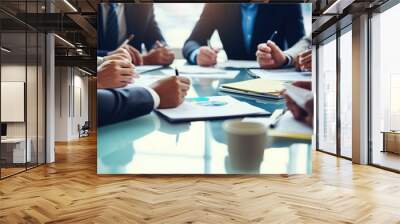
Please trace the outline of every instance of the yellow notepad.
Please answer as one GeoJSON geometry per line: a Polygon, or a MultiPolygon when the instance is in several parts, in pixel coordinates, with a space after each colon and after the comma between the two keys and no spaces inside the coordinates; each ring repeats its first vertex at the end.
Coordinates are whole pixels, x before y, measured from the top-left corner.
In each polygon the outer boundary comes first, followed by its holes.
{"type": "Polygon", "coordinates": [[[222,88],[229,89],[237,90],[240,91],[253,93],[267,95],[271,95],[278,96],[280,93],[284,88],[283,81],[265,79],[259,78],[260,79],[255,79],[243,81],[232,83],[222,85],[222,88]]]}

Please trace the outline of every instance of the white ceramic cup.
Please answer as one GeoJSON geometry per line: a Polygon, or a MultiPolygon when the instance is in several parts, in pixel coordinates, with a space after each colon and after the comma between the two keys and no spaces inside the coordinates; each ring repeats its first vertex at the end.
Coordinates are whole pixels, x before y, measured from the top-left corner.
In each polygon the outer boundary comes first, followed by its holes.
{"type": "Polygon", "coordinates": [[[258,168],[263,159],[264,151],[267,144],[267,128],[264,124],[260,123],[252,122],[246,122],[239,120],[228,120],[223,123],[223,129],[226,135],[226,137],[229,155],[229,159],[232,166],[239,168],[247,168],[245,169],[258,168]]]}

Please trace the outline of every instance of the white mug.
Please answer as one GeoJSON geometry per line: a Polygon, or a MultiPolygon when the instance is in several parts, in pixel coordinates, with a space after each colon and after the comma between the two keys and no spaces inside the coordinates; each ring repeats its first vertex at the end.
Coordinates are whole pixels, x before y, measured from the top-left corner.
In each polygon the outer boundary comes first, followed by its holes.
{"type": "Polygon", "coordinates": [[[231,165],[237,168],[244,169],[258,169],[263,159],[264,154],[264,150],[267,144],[267,128],[264,124],[260,123],[252,122],[247,122],[239,120],[228,120],[223,123],[223,129],[226,135],[229,157],[231,165]]]}

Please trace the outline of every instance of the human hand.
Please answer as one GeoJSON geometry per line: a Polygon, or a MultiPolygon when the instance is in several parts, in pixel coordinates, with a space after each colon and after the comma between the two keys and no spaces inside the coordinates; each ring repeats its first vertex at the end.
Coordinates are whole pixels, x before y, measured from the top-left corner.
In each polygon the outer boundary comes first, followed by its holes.
{"type": "Polygon", "coordinates": [[[196,61],[198,65],[203,66],[212,66],[216,64],[217,62],[217,60],[218,50],[213,49],[207,46],[203,46],[199,48],[199,52],[196,58],[196,61]]]}
{"type": "Polygon", "coordinates": [[[132,60],[132,59],[129,53],[126,49],[122,48],[119,48],[114,51],[108,53],[108,55],[104,57],[104,61],[115,60],[125,60],[130,63],[132,60]]]}
{"type": "Polygon", "coordinates": [[[134,70],[135,66],[130,62],[126,60],[109,60],[100,65],[97,69],[97,88],[116,88],[123,87],[129,84],[133,83],[134,79],[138,77],[134,70]]]}
{"type": "Polygon", "coordinates": [[[303,52],[296,58],[295,62],[295,66],[297,70],[304,71],[311,71],[312,63],[312,50],[310,49],[303,52]]]}
{"type": "MultiPolygon", "coordinates": [[[[285,96],[287,108],[291,111],[295,119],[303,122],[312,127],[313,125],[313,114],[314,110],[313,105],[313,99],[307,101],[305,105],[305,109],[301,108],[300,106],[296,104],[294,100],[290,98],[291,97],[284,93],[284,98],[285,96]]],[[[292,85],[309,90],[311,90],[311,82],[303,81],[298,81],[293,83],[292,84],[292,85]]]]}
{"type": "Polygon", "coordinates": [[[152,84],[151,87],[157,93],[160,98],[160,103],[158,108],[173,108],[179,106],[183,102],[188,90],[190,89],[190,81],[188,78],[180,76],[172,76],[165,78],[161,79],[152,84]]]}
{"type": "Polygon", "coordinates": [[[259,62],[260,68],[267,69],[272,69],[279,68],[285,64],[286,64],[288,59],[281,49],[273,42],[271,41],[266,42],[268,43],[263,43],[258,45],[258,49],[256,53],[257,60],[258,64],[259,62]]]}
{"type": "Polygon", "coordinates": [[[125,49],[129,54],[131,58],[132,63],[135,65],[143,65],[143,59],[141,53],[136,49],[130,45],[129,44],[125,44],[125,45],[121,47],[114,51],[108,53],[108,55],[111,55],[117,53],[115,52],[122,48],[123,49],[125,49]]]}
{"type": "Polygon", "coordinates": [[[156,43],[156,47],[150,50],[147,55],[143,56],[143,60],[144,64],[151,65],[168,65],[172,64],[173,60],[175,59],[175,55],[172,51],[172,50],[164,46],[158,41],[156,43]]]}

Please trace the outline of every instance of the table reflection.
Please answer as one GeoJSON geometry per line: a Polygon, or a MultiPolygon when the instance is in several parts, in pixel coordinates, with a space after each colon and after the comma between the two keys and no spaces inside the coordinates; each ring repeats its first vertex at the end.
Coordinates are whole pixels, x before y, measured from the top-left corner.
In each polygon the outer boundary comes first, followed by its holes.
{"type": "MultiPolygon", "coordinates": [[[[311,173],[311,149],[309,141],[269,137],[264,152],[258,155],[247,155],[245,159],[241,159],[229,152],[226,143],[226,137],[222,128],[223,120],[189,122],[173,124],[161,118],[154,113],[135,119],[99,128],[98,133],[98,174],[239,174],[243,173],[260,174],[290,174],[311,173]]],[[[218,91],[218,87],[224,83],[249,79],[245,70],[244,70],[233,80],[199,79],[192,79],[193,87],[188,97],[219,95],[225,95],[218,91]]],[[[258,99],[237,95],[230,95],[240,100],[272,112],[276,109],[285,107],[284,101],[258,99]]]]}

